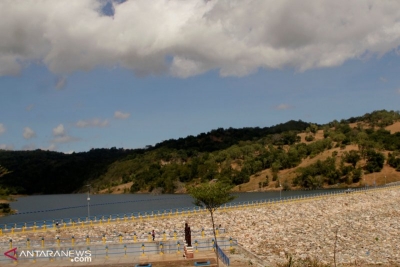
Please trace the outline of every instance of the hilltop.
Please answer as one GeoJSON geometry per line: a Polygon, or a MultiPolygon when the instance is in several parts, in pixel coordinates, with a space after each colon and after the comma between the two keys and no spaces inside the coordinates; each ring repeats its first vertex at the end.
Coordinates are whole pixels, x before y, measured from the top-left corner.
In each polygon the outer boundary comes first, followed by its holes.
{"type": "Polygon", "coordinates": [[[321,125],[299,121],[291,121],[274,126],[236,129],[231,128],[225,129],[221,128],[194,136],[164,141],[144,149],[95,149],[88,152],[67,155],[62,153],[38,150],[34,151],[0,151],[0,164],[10,172],[0,178],[0,185],[4,193],[41,194],[58,193],[69,193],[87,191],[86,184],[91,184],[91,190],[100,193],[127,193],[132,192],[175,193],[185,191],[185,185],[209,181],[216,179],[236,186],[235,191],[274,190],[287,190],[300,188],[341,187],[379,184],[400,180],[400,112],[380,110],[357,117],[352,117],[346,120],[334,121],[321,125]]]}

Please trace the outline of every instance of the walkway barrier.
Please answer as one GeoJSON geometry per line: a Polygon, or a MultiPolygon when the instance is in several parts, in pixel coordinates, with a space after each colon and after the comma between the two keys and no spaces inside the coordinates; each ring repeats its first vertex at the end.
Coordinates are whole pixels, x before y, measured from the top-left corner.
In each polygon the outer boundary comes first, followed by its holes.
{"type": "Polygon", "coordinates": [[[230,262],[229,258],[225,253],[220,247],[220,245],[216,244],[216,248],[218,257],[225,265],[230,266],[230,262]]]}
{"type": "MultiPolygon", "coordinates": [[[[81,227],[115,223],[119,222],[140,221],[168,218],[180,216],[188,216],[192,214],[209,213],[206,209],[198,207],[188,207],[183,208],[149,211],[145,211],[119,214],[103,215],[99,215],[87,217],[78,217],[39,221],[34,221],[14,223],[9,223],[0,225],[0,236],[4,234],[9,234],[41,231],[62,229],[80,226],[81,227]]],[[[346,189],[329,192],[292,196],[258,200],[253,201],[235,202],[228,203],[219,208],[221,212],[235,209],[239,209],[258,206],[309,200],[314,199],[320,199],[326,197],[346,194],[346,189]]],[[[389,188],[395,188],[400,187],[400,182],[396,182],[385,185],[379,186],[369,186],[353,189],[355,193],[364,192],[374,190],[381,190],[389,188]]],[[[28,213],[35,213],[33,212],[25,212],[28,213]]],[[[106,203],[100,205],[106,205],[106,203]]],[[[49,211],[53,210],[45,210],[49,211]]]]}
{"type": "MultiPolygon", "coordinates": [[[[137,256],[145,256],[163,253],[164,254],[176,254],[179,249],[182,251],[184,249],[177,247],[177,241],[172,240],[164,242],[155,241],[153,242],[125,243],[121,244],[117,243],[104,245],[100,244],[83,245],[73,247],[69,246],[65,246],[45,245],[45,247],[30,247],[29,249],[22,247],[18,247],[16,256],[19,261],[33,260],[34,261],[44,261],[65,260],[70,261],[77,256],[81,257],[79,262],[89,262],[95,259],[104,259],[114,257],[137,256]]],[[[210,238],[197,240],[197,251],[213,251],[213,240],[210,238]]],[[[229,251],[230,247],[231,247],[230,238],[224,237],[220,237],[218,240],[218,248],[223,252],[223,250],[229,251]]],[[[3,254],[0,255],[0,267],[4,264],[13,262],[14,261],[3,254]]],[[[234,246],[237,246],[237,240],[234,238],[234,246]]],[[[181,239],[181,244],[184,244],[181,239]]]]}

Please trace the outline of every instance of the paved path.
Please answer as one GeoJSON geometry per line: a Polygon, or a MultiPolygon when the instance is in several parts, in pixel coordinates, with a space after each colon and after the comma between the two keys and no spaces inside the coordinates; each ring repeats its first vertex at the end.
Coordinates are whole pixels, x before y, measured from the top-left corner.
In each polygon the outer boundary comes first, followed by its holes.
{"type": "MultiPolygon", "coordinates": [[[[215,263],[215,253],[211,250],[206,252],[196,252],[193,259],[185,259],[182,254],[147,255],[143,256],[133,256],[109,257],[108,259],[104,258],[93,258],[92,262],[88,263],[82,263],[72,262],[67,259],[62,259],[51,261],[46,259],[34,261],[32,260],[26,260],[15,262],[11,261],[7,262],[1,262],[1,266],[11,266],[54,267],[58,266],[62,267],[73,266],[88,266],[92,267],[109,266],[134,266],[139,263],[152,263],[154,267],[167,267],[172,266],[176,267],[183,266],[194,266],[194,261],[204,261],[209,260],[213,263],[215,263]]],[[[226,266],[220,262],[221,267],[226,266]]]]}

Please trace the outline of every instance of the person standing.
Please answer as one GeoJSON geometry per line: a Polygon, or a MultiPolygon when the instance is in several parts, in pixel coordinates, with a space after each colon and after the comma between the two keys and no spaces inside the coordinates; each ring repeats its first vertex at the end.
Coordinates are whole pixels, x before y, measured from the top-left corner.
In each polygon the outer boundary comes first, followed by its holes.
{"type": "Polygon", "coordinates": [[[188,224],[189,223],[185,223],[185,240],[189,247],[190,245],[191,247],[191,230],[188,224]]]}
{"type": "Polygon", "coordinates": [[[153,229],[151,234],[154,242],[155,239],[155,233],[154,229],[153,229]]]}

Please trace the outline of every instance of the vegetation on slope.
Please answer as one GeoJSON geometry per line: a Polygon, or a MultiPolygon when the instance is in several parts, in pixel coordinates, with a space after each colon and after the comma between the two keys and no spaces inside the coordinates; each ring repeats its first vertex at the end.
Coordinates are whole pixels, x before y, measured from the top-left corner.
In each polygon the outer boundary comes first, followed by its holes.
{"type": "Polygon", "coordinates": [[[84,153],[66,154],[44,151],[0,151],[0,163],[14,172],[0,178],[0,184],[15,193],[64,193],[75,192],[89,182],[95,191],[111,191],[112,187],[129,183],[131,192],[140,192],[156,191],[162,193],[174,193],[186,184],[210,181],[216,179],[229,185],[241,185],[268,170],[269,175],[260,183],[260,187],[270,184],[281,185],[286,189],[293,187],[313,188],[340,183],[353,184],[359,182],[363,174],[379,172],[386,162],[391,168],[400,170],[400,132],[391,133],[384,128],[400,120],[399,112],[381,110],[346,120],[334,121],[324,125],[311,124],[300,121],[292,121],[271,127],[262,128],[224,129],[220,128],[210,132],[175,140],[168,140],[152,146],[137,150],[109,149],[97,149],[84,153]],[[301,163],[331,150],[337,153],[305,165],[301,163]],[[295,177],[283,177],[282,172],[295,169],[295,177]],[[343,151],[339,156],[338,149],[343,151]]]}
{"type": "Polygon", "coordinates": [[[5,151],[0,150],[0,163],[12,172],[0,178],[0,186],[5,189],[7,194],[42,194],[65,193],[71,193],[77,190],[88,182],[89,180],[97,178],[107,170],[109,164],[117,160],[133,153],[141,154],[140,150],[137,151],[112,148],[113,149],[93,149],[88,152],[67,154],[56,152],[38,150],[32,151],[5,151]]]}
{"type": "MultiPolygon", "coordinates": [[[[131,192],[144,191],[153,191],[171,193],[179,189],[179,183],[205,182],[215,179],[229,184],[240,185],[249,181],[250,177],[257,176],[268,168],[272,176],[259,183],[260,187],[275,181],[275,185],[281,185],[289,190],[292,186],[307,188],[314,188],[341,183],[350,184],[359,182],[363,174],[381,171],[385,160],[384,151],[392,151],[392,165],[397,164],[396,154],[400,147],[400,133],[392,134],[382,128],[400,119],[399,112],[376,111],[370,114],[350,119],[353,124],[358,123],[355,127],[351,127],[349,120],[334,121],[326,125],[318,126],[310,123],[305,129],[306,136],[311,136],[314,141],[301,143],[298,133],[302,131],[291,129],[287,131],[270,133],[259,138],[254,137],[253,140],[239,141],[224,149],[218,149],[220,145],[216,144],[212,152],[205,150],[200,151],[195,149],[174,149],[172,144],[176,141],[165,141],[166,146],[157,145],[141,157],[129,157],[122,161],[114,163],[107,173],[98,182],[97,186],[99,190],[125,183],[132,182],[131,192]],[[322,160],[308,166],[297,168],[296,178],[288,180],[283,177],[279,177],[281,182],[277,181],[280,174],[283,170],[296,167],[307,158],[313,158],[323,152],[337,147],[342,149],[351,144],[355,144],[358,148],[345,153],[337,160],[337,154],[328,159],[322,160]],[[322,140],[314,140],[319,129],[323,130],[322,140]]],[[[224,130],[211,131],[220,135],[208,136],[212,140],[222,141],[227,139],[224,130]]],[[[185,143],[185,139],[177,141],[179,148],[185,143]]]]}

